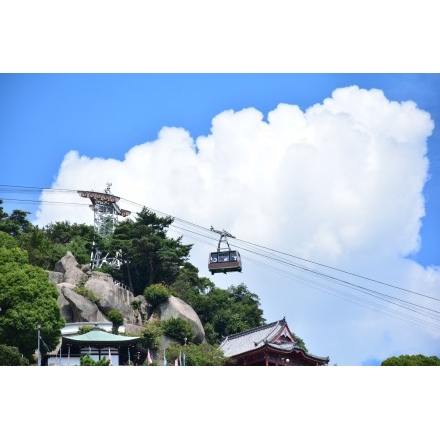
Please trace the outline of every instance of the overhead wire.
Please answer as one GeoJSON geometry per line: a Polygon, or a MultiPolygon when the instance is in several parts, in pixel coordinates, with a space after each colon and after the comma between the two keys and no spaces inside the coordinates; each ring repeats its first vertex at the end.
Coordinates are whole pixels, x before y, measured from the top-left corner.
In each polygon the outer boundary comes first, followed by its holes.
{"type": "MultiPolygon", "coordinates": [[[[440,301],[440,298],[436,298],[426,295],[410,290],[397,286],[393,285],[380,281],[347,271],[340,269],[327,265],[303,258],[290,254],[272,249],[262,246],[258,245],[258,247],[264,249],[284,255],[289,256],[289,257],[324,267],[340,272],[353,276],[377,283],[400,290],[410,293],[422,296],[439,301],[440,301]]],[[[236,239],[237,241],[249,244],[255,246],[257,245],[248,242],[236,239]]]]}
{"type": "MultiPolygon", "coordinates": [[[[325,278],[333,282],[342,283],[354,289],[361,289],[365,293],[374,296],[377,294],[383,296],[384,298],[380,298],[386,301],[390,300],[385,298],[395,299],[394,300],[409,304],[414,304],[410,302],[390,295],[384,294],[372,289],[364,287],[348,281],[339,279],[333,276],[294,263],[281,260],[273,257],[268,257],[272,260],[294,267],[303,271],[309,272],[317,276],[325,278]]],[[[435,310],[427,307],[421,306],[417,306],[435,313],[440,313],[440,311],[435,310]]],[[[395,287],[390,285],[389,285],[389,287],[395,287]]],[[[426,297],[428,295],[422,295],[426,297]]],[[[431,299],[436,299],[435,297],[431,299]]]]}
{"type": "MultiPolygon", "coordinates": [[[[276,262],[284,264],[303,271],[309,272],[316,276],[323,278],[331,282],[342,285],[366,294],[399,307],[435,320],[439,320],[439,317],[425,312],[427,311],[435,314],[440,312],[431,308],[418,305],[405,300],[381,293],[381,292],[339,279],[335,277],[285,260],[250,249],[243,247],[238,247],[241,251],[245,250],[276,262]],[[394,302],[399,301],[404,304],[394,302]],[[424,311],[416,309],[424,309],[424,311]]],[[[305,281],[310,285],[319,286],[322,288],[333,290],[341,295],[352,296],[346,292],[343,292],[322,284],[314,282],[309,279],[280,270],[269,264],[265,264],[258,260],[252,260],[257,264],[263,265],[266,269],[274,271],[290,278],[305,281]]],[[[435,329],[440,329],[440,327],[433,325],[427,321],[414,318],[407,314],[397,311],[391,311],[396,315],[403,316],[425,325],[429,325],[435,329]]],[[[194,237],[209,237],[206,235],[192,231],[185,228],[176,226],[176,229],[189,232],[194,237]]],[[[356,297],[357,305],[359,301],[369,303],[377,308],[380,307],[377,303],[356,297]]],[[[207,229],[197,225],[191,224],[198,228],[207,229]]],[[[436,299],[427,295],[421,295],[429,298],[436,299]]],[[[246,257],[247,260],[252,261],[251,257],[246,257]]],[[[258,245],[250,243],[252,246],[259,247],[258,245]]],[[[384,283],[389,287],[394,287],[394,286],[384,283]]],[[[274,252],[278,252],[272,249],[269,249],[274,252]]],[[[309,260],[310,264],[314,262],[309,260]]],[[[371,278],[370,281],[376,281],[371,278]]],[[[406,291],[408,289],[399,289],[406,291]]],[[[183,222],[189,224],[189,222],[183,222]]]]}
{"type": "MultiPolygon", "coordinates": [[[[329,274],[305,266],[291,260],[302,261],[311,265],[315,265],[355,277],[390,288],[395,289],[436,301],[440,301],[440,299],[354,273],[310,260],[233,237],[229,240],[239,249],[246,254],[251,254],[270,261],[266,263],[247,255],[246,259],[278,274],[311,285],[320,290],[322,289],[329,290],[343,296],[348,296],[360,306],[359,302],[368,303],[373,306],[388,311],[377,303],[348,293],[291,272],[291,270],[299,271],[313,277],[317,277],[331,284],[335,284],[370,296],[387,303],[435,320],[439,319],[435,314],[440,314],[440,311],[404,300],[352,282],[338,278],[329,274]],[[288,270],[284,270],[276,265],[287,266],[288,270]]],[[[173,219],[170,229],[182,231],[184,235],[188,235],[207,246],[211,246],[212,241],[218,241],[218,234],[214,235],[210,229],[132,201],[124,198],[119,199],[139,207],[144,207],[160,216],[169,217],[173,219]]],[[[6,185],[0,185],[0,199],[20,202],[74,205],[89,206],[83,203],[39,201],[16,199],[5,199],[1,197],[1,193],[14,191],[20,193],[40,192],[44,190],[52,192],[77,192],[77,190],[30,187],[6,185]]],[[[392,309],[392,312],[425,325],[433,325],[428,322],[410,316],[392,309]]],[[[337,296],[342,299],[348,299],[337,296]]]]}
{"type": "MultiPolygon", "coordinates": [[[[281,259],[270,254],[266,254],[241,246],[234,248],[247,251],[276,262],[304,271],[309,272],[328,281],[341,284],[352,289],[389,303],[395,306],[399,307],[435,320],[439,320],[439,318],[431,314],[426,313],[426,311],[436,314],[440,312],[431,308],[412,303],[408,301],[385,294],[372,289],[361,286],[309,268],[281,259]],[[400,304],[394,301],[398,301],[404,304],[400,304]],[[416,309],[425,309],[423,311],[416,309]]],[[[200,237],[209,238],[209,236],[186,228],[177,226],[173,224],[175,229],[189,233],[199,241],[200,237]]],[[[173,217],[174,221],[180,222],[211,233],[210,229],[205,228],[196,224],[172,216],[168,214],[160,213],[168,216],[173,217]]],[[[237,242],[247,243],[251,246],[264,249],[278,254],[290,256],[295,258],[295,256],[251,243],[236,239],[237,242]]],[[[414,318],[409,315],[397,311],[393,311],[394,314],[400,315],[426,325],[432,325],[427,321],[414,318]]],[[[410,293],[419,294],[415,292],[365,277],[359,276],[360,277],[370,281],[374,281],[392,288],[396,288],[410,293]]],[[[277,271],[277,272],[290,277],[290,272],[277,271]]],[[[302,280],[312,284],[319,285],[303,277],[302,280]]],[[[317,263],[316,264],[335,270],[339,269],[317,263]]],[[[356,274],[346,271],[339,270],[349,275],[357,276],[356,274]]],[[[270,270],[274,270],[273,266],[266,264],[265,267],[270,270]]],[[[419,295],[436,300],[438,299],[427,295],[421,294],[419,295]]],[[[368,302],[366,300],[356,297],[356,301],[368,302]]],[[[298,259],[312,263],[316,263],[314,261],[302,259],[298,257],[298,259]]],[[[347,293],[336,290],[339,294],[346,295],[351,295],[347,293]]],[[[377,308],[378,304],[370,301],[369,303],[373,305],[377,308]]],[[[321,287],[328,289],[329,287],[321,284],[321,287]]],[[[440,327],[434,325],[433,328],[440,329],[440,327]]],[[[294,276],[295,279],[302,279],[298,276],[294,276]]],[[[258,264],[262,264],[258,260],[254,260],[258,264]]],[[[151,207],[146,209],[154,211],[151,207]]],[[[202,242],[209,244],[206,240],[202,242]]],[[[232,243],[235,239],[230,239],[232,243]]],[[[248,256],[246,260],[251,260],[248,256]]]]}

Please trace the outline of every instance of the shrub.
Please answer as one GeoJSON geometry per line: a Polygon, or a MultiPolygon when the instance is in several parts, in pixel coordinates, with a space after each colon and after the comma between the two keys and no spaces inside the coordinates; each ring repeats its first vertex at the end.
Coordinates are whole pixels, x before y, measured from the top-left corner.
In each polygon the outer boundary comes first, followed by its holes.
{"type": "Polygon", "coordinates": [[[114,325],[119,327],[119,326],[123,324],[124,320],[123,315],[117,310],[111,310],[108,314],[108,318],[113,324],[114,325]]]}
{"type": "Polygon", "coordinates": [[[84,284],[79,284],[79,285],[75,287],[74,291],[80,295],[84,296],[86,298],[90,301],[95,304],[99,304],[99,297],[96,296],[90,289],[86,288],[84,284]]]}
{"type": "Polygon", "coordinates": [[[123,324],[124,320],[123,315],[117,310],[111,310],[108,314],[108,319],[112,322],[113,326],[112,331],[114,334],[118,334],[118,330],[119,326],[123,324]]]}
{"type": "Polygon", "coordinates": [[[186,341],[191,341],[194,337],[194,330],[189,322],[181,318],[171,318],[162,322],[161,323],[162,328],[165,335],[178,341],[182,344],[186,341]]]}
{"type": "Polygon", "coordinates": [[[0,344],[0,366],[29,366],[29,360],[22,355],[19,351],[17,347],[0,344]]]}
{"type": "Polygon", "coordinates": [[[105,356],[101,359],[97,361],[93,360],[89,354],[80,357],[80,366],[110,366],[110,360],[108,360],[105,356]]]}
{"type": "Polygon", "coordinates": [[[158,283],[159,284],[153,284],[145,288],[144,292],[144,296],[147,302],[153,306],[153,307],[165,301],[169,298],[171,294],[168,288],[162,284],[158,283]]]}
{"type": "Polygon", "coordinates": [[[225,364],[226,358],[222,352],[216,347],[206,343],[198,344],[189,343],[183,346],[173,342],[168,348],[166,354],[167,359],[170,365],[172,365],[176,358],[181,360],[181,365],[190,366],[221,366],[225,364]]]}
{"type": "Polygon", "coordinates": [[[94,326],[90,325],[82,325],[84,326],[80,326],[78,330],[78,335],[81,335],[89,332],[93,330],[94,326]]]}
{"type": "Polygon", "coordinates": [[[160,337],[163,333],[160,323],[149,323],[142,332],[141,339],[141,343],[142,347],[147,348],[151,350],[157,350],[159,347],[160,337]]]}

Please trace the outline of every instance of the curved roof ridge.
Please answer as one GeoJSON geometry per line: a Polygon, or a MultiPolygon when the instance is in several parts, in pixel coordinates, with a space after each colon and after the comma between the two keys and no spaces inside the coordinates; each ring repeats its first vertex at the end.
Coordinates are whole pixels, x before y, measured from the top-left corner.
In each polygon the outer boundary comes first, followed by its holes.
{"type": "Polygon", "coordinates": [[[282,320],[277,321],[273,323],[274,325],[271,333],[268,334],[265,339],[267,339],[266,340],[278,330],[278,327],[282,327],[282,326],[286,325],[284,317],[282,320]]]}
{"type": "Polygon", "coordinates": [[[245,331],[233,334],[226,337],[225,340],[229,340],[246,335],[258,332],[267,328],[276,327],[276,325],[285,320],[283,318],[282,320],[274,321],[274,322],[250,329],[246,330],[245,331]]]}
{"type": "Polygon", "coordinates": [[[285,343],[281,345],[269,343],[268,345],[273,348],[275,349],[282,350],[287,352],[300,351],[302,352],[304,356],[329,362],[329,356],[319,356],[309,352],[296,343],[290,342],[292,343],[285,343]]]}

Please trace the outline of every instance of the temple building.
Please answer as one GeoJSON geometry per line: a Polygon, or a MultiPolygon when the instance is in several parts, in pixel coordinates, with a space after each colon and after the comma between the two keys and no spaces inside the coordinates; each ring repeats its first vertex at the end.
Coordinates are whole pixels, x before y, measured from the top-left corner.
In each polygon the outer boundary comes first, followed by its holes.
{"type": "Polygon", "coordinates": [[[122,335],[116,335],[109,332],[100,327],[96,322],[92,330],[84,334],[64,335],[62,337],[61,343],[54,352],[49,353],[43,357],[43,365],[52,366],[69,366],[80,365],[80,358],[88,354],[93,360],[98,361],[105,357],[112,366],[129,365],[135,365],[140,364],[141,358],[141,348],[137,345],[141,338],[139,337],[130,337],[122,335]]]}
{"type": "Polygon", "coordinates": [[[222,342],[219,348],[228,359],[226,365],[247,366],[324,366],[329,364],[329,357],[317,356],[307,352],[296,342],[294,334],[290,331],[285,319],[268,324],[240,333],[228,336],[222,342]]]}

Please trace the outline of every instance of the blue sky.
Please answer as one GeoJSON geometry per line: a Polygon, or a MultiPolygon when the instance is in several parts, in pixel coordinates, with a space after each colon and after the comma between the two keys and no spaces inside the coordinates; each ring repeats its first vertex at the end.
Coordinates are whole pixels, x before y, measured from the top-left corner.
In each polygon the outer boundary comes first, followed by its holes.
{"type": "MultiPolygon", "coordinates": [[[[92,214],[82,203],[75,191],[80,189],[102,191],[112,181],[112,193],[121,196],[121,207],[136,212],[142,205],[207,229],[212,226],[232,232],[239,240],[315,262],[320,281],[324,265],[340,270],[331,274],[341,283],[354,283],[355,289],[344,290],[285,269],[282,263],[269,260],[268,264],[243,255],[244,273],[212,278],[221,288],[242,282],[260,297],[267,322],[286,317],[293,331],[303,338],[312,353],[329,357],[337,365],[376,365],[388,356],[406,354],[438,355],[439,330],[432,314],[438,313],[439,256],[440,188],[440,74],[250,74],[1,74],[0,79],[0,156],[3,167],[0,185],[5,210],[21,209],[31,212],[30,219],[41,226],[61,219],[92,223],[92,214]],[[389,173],[381,171],[373,178],[356,174],[373,156],[358,157],[358,127],[376,116],[367,108],[374,100],[388,120],[383,129],[380,117],[367,130],[375,147],[376,167],[389,169],[389,173]],[[422,305],[431,317],[402,315],[381,301],[372,302],[369,290],[358,293],[359,285],[364,289],[374,289],[374,295],[390,295],[417,307],[422,305]],[[14,186],[76,190],[57,199],[60,205],[46,203],[54,193],[28,192],[14,186]],[[402,297],[402,292],[345,275],[349,272],[417,293],[402,297]],[[321,151],[321,156],[290,156],[293,143],[321,151]],[[302,140],[295,139],[296,116],[307,117],[309,126],[302,140]],[[325,123],[322,110],[338,105],[346,106],[325,123]],[[280,145],[259,143],[268,127],[272,129],[271,142],[279,136],[280,145]],[[394,140],[381,144],[384,131],[390,129],[394,140]],[[406,101],[412,101],[414,116],[406,116],[406,101]],[[295,164],[303,161],[308,168],[303,176],[295,164]],[[351,114],[357,125],[346,125],[345,114],[351,114]],[[223,178],[231,182],[225,191],[218,185],[223,178]],[[285,170],[280,164],[292,160],[292,170],[285,170]],[[266,178],[264,187],[258,186],[258,176],[266,178]],[[326,197],[335,198],[335,205],[326,202],[326,197]],[[383,95],[372,94],[371,89],[379,89],[383,95]],[[423,295],[435,298],[425,303],[423,295]],[[344,129],[353,137],[347,141],[344,129]],[[390,118],[393,106],[398,113],[390,118]],[[369,191],[371,185],[384,186],[369,191]],[[333,95],[339,89],[345,93],[333,95]]],[[[194,244],[192,261],[205,277],[207,252],[216,248],[215,238],[199,241],[196,229],[183,235],[194,244]]]]}
{"type": "MultiPolygon", "coordinates": [[[[362,88],[377,88],[383,90],[387,98],[398,102],[412,100],[422,109],[430,113],[435,123],[440,117],[440,75],[434,74],[161,74],[3,74],[0,78],[0,93],[2,100],[0,112],[2,160],[9,164],[2,177],[3,185],[33,186],[44,188],[50,187],[66,152],[73,149],[87,156],[122,159],[128,148],[154,139],[163,126],[183,127],[195,138],[209,133],[213,116],[229,108],[236,111],[249,107],[255,107],[265,115],[280,103],[294,103],[304,110],[328,97],[336,88],[357,85],[362,88]],[[36,152],[45,152],[38,164],[34,161],[41,155],[36,152]]],[[[426,217],[422,218],[421,239],[423,244],[414,257],[419,263],[440,265],[440,236],[437,231],[440,218],[440,126],[437,122],[433,132],[428,140],[429,178],[424,187],[426,217]]],[[[4,200],[5,210],[15,209],[15,202],[4,200]]],[[[28,205],[22,208],[34,212],[35,206],[28,205]]]]}
{"type": "MultiPolygon", "coordinates": [[[[92,223],[91,212],[74,191],[58,192],[54,188],[103,190],[109,180],[114,194],[121,196],[121,207],[135,211],[144,205],[176,217],[174,234],[183,233],[184,240],[194,244],[190,259],[206,277],[207,254],[217,242],[207,229],[211,225],[233,232],[243,258],[243,273],[212,278],[219,288],[242,282],[259,297],[268,322],[285,316],[292,330],[302,338],[311,353],[330,357],[330,365],[373,366],[388,356],[404,354],[440,355],[438,319],[440,283],[439,265],[439,116],[438,15],[433,2],[358,2],[350,9],[345,2],[252,2],[194,2],[87,2],[1,2],[0,11],[0,113],[0,198],[15,198],[4,203],[5,210],[28,209],[37,224],[64,219],[92,223]],[[151,72],[159,75],[74,75],[82,72],[151,72]],[[11,191],[11,186],[51,188],[45,191],[11,191]],[[280,75],[224,75],[233,72],[288,73],[280,75]],[[211,75],[160,75],[165,73],[207,73],[211,75]],[[50,72],[73,75],[33,75],[50,72]]],[[[362,424],[365,413],[381,422],[381,433],[432,434],[436,420],[433,405],[408,406],[407,401],[428,402],[436,384],[435,370],[362,368],[298,369],[293,380],[285,378],[283,371],[219,369],[209,385],[214,407],[224,392],[230,413],[255,415],[252,402],[270,401],[281,386],[284,392],[276,395],[281,418],[292,415],[313,426],[317,435],[333,432],[344,439],[353,437],[353,426],[361,424],[365,436],[377,435],[377,424],[362,424]],[[231,382],[248,398],[244,409],[241,400],[230,399],[231,382]],[[316,408],[316,392],[326,395],[331,404],[316,408]],[[341,407],[353,424],[339,424],[341,407]],[[316,425],[316,414],[324,423],[316,425]]],[[[197,406],[207,387],[199,370],[184,370],[185,379],[164,369],[149,370],[150,378],[120,370],[89,371],[79,378],[86,389],[118,379],[132,382],[141,406],[152,395],[157,405],[148,407],[150,418],[168,423],[162,409],[171,396],[163,391],[164,383],[197,406]]],[[[33,376],[38,370],[20,370],[20,380],[40,396],[47,395],[47,382],[33,376]]],[[[200,415],[217,426],[219,410],[198,405],[200,415]]],[[[271,434],[272,425],[254,424],[259,436],[271,434]]],[[[178,422],[187,420],[185,409],[172,414],[178,422]]],[[[49,376],[65,380],[63,369],[54,369],[49,376]]],[[[148,432],[161,434],[164,424],[156,423],[148,432]]],[[[20,398],[12,387],[9,401],[20,398]]],[[[30,400],[29,415],[39,410],[30,400]]],[[[126,400],[126,386],[118,389],[126,400]]]]}
{"type": "Polygon", "coordinates": [[[218,243],[208,227],[230,231],[243,258],[244,273],[212,278],[219,288],[242,282],[259,297],[268,322],[285,317],[313,354],[328,356],[336,365],[375,365],[388,356],[403,354],[439,354],[438,307],[440,287],[439,223],[440,207],[439,69],[435,66],[436,16],[423,1],[398,5],[370,2],[362,8],[361,20],[358,10],[349,11],[344,2],[312,2],[293,8],[289,2],[254,2],[250,12],[247,3],[223,2],[213,9],[194,2],[165,2],[147,5],[106,3],[88,3],[86,13],[78,2],[66,8],[52,2],[27,3],[24,11],[22,3],[1,5],[0,37],[9,43],[1,46],[0,74],[0,157],[3,168],[0,185],[5,210],[21,209],[31,212],[31,220],[40,226],[59,220],[93,223],[92,213],[75,191],[79,189],[102,191],[110,181],[113,193],[121,197],[121,207],[134,213],[143,206],[176,217],[171,233],[194,245],[190,257],[202,276],[212,277],[207,270],[207,254],[218,243]]]}

